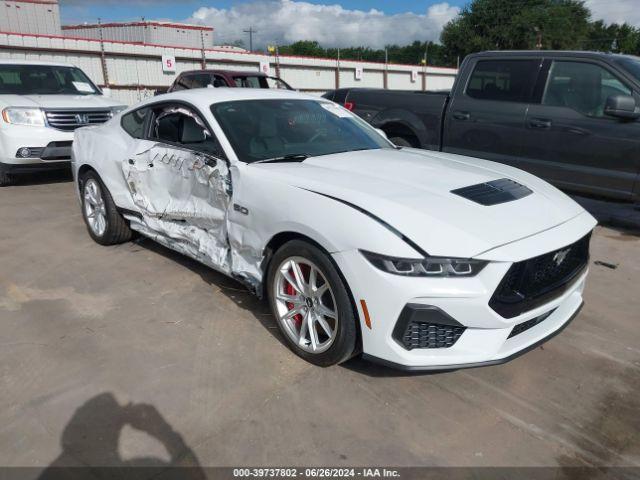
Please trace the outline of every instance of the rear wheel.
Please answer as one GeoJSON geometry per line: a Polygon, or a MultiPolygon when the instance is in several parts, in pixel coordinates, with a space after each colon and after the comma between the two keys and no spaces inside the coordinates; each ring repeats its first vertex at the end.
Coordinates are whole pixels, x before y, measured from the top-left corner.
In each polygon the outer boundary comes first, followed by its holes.
{"type": "Polygon", "coordinates": [[[298,240],[293,240],[281,247],[271,260],[267,275],[267,288],[272,311],[276,319],[280,330],[289,346],[297,355],[314,364],[321,366],[330,366],[348,360],[355,352],[357,329],[353,306],[344,283],[327,254],[312,244],[298,240]]]}
{"type": "Polygon", "coordinates": [[[92,238],[98,243],[104,245],[112,245],[129,241],[132,237],[132,233],[127,222],[118,211],[109,192],[95,172],[89,172],[82,177],[81,183],[82,187],[82,207],[83,217],[89,233],[92,238]]]}

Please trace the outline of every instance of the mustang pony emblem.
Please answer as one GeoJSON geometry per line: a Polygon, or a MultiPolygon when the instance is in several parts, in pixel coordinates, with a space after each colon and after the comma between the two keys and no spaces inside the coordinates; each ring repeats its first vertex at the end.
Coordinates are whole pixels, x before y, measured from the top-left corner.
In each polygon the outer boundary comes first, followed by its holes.
{"type": "Polygon", "coordinates": [[[562,250],[558,252],[553,256],[553,260],[556,264],[556,266],[559,266],[563,263],[571,249],[569,247],[568,249],[562,250]]]}

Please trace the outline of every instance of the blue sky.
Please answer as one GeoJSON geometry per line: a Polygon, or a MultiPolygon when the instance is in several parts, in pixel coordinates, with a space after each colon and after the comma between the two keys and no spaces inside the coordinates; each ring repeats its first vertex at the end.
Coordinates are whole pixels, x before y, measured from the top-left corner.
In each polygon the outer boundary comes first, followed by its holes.
{"type": "MultiPolygon", "coordinates": [[[[194,11],[201,7],[229,8],[249,1],[218,0],[214,1],[196,1],[192,0],[174,1],[164,1],[142,0],[124,1],[60,0],[62,18],[65,23],[76,22],[91,22],[98,18],[120,21],[125,21],[137,19],[143,16],[147,18],[160,18],[177,20],[189,18],[194,11]]],[[[348,0],[320,1],[308,0],[311,4],[338,4],[347,9],[369,10],[374,9],[380,10],[388,14],[394,14],[406,12],[419,13],[424,13],[430,5],[442,2],[436,0],[409,0],[401,1],[379,0],[348,0]]],[[[447,3],[453,6],[462,6],[467,2],[463,0],[451,0],[447,3]]]]}
{"type": "MultiPolygon", "coordinates": [[[[258,30],[253,42],[256,48],[264,48],[268,43],[286,44],[301,40],[317,40],[325,47],[346,46],[364,46],[380,48],[390,44],[405,45],[414,41],[438,41],[444,25],[456,17],[468,0],[240,0],[60,0],[63,23],[96,22],[99,17],[103,22],[139,20],[142,16],[148,19],[182,21],[214,26],[214,43],[218,45],[242,41],[247,45],[247,35],[242,32],[251,26],[258,30]]],[[[627,22],[633,25],[640,25],[640,0],[585,0],[585,4],[591,9],[594,19],[602,19],[608,22],[627,22]]]]}

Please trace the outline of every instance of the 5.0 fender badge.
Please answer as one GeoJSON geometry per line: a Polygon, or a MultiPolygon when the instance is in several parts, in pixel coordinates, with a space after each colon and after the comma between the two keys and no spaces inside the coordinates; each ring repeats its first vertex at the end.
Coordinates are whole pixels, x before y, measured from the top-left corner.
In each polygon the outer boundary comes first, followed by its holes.
{"type": "Polygon", "coordinates": [[[249,213],[248,209],[247,208],[242,206],[235,203],[234,202],[233,207],[234,211],[238,212],[244,215],[248,215],[249,213]]]}

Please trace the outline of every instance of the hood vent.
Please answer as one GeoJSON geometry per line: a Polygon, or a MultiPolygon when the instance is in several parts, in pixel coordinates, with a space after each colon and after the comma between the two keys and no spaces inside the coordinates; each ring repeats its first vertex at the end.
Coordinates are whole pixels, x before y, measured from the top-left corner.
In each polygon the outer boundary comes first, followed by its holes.
{"type": "Polygon", "coordinates": [[[452,193],[482,205],[489,206],[505,203],[523,198],[533,193],[529,188],[514,181],[506,178],[490,181],[488,182],[462,188],[450,191],[452,193]]]}

